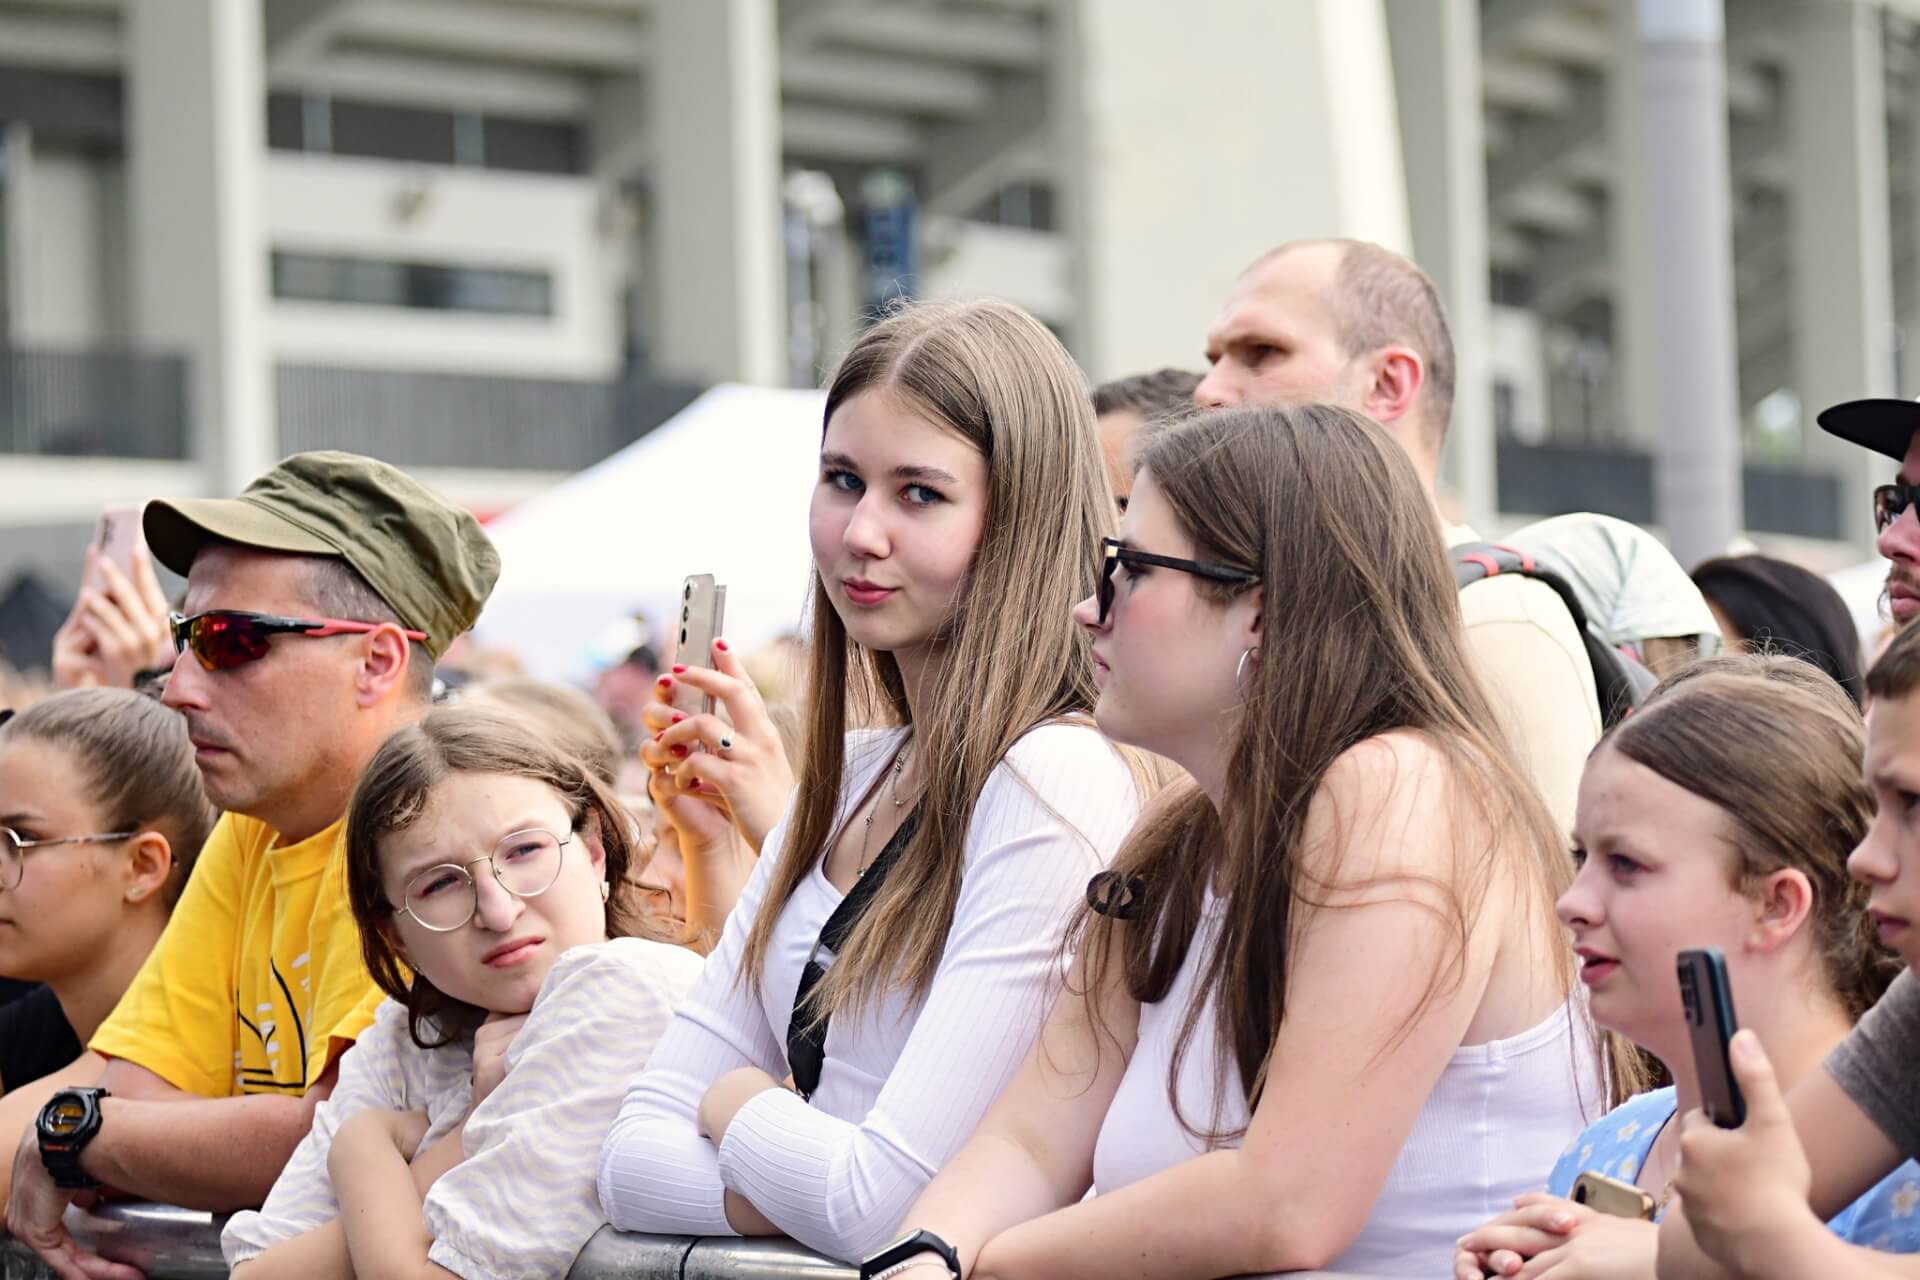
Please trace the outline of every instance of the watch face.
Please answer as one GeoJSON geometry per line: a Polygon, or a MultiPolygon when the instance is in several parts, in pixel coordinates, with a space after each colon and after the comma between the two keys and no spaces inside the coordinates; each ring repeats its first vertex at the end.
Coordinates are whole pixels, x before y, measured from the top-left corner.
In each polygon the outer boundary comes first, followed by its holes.
{"type": "Polygon", "coordinates": [[[43,1117],[43,1129],[54,1137],[69,1137],[76,1131],[86,1115],[87,1109],[81,1100],[74,1098],[61,1098],[49,1105],[43,1117]]]}

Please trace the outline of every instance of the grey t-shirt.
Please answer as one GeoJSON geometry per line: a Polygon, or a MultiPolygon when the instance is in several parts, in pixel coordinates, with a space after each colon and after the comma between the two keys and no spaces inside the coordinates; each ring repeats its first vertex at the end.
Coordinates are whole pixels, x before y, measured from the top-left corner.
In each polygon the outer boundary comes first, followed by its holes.
{"type": "Polygon", "coordinates": [[[1826,1069],[1848,1095],[1909,1158],[1920,1158],[1920,1072],[1913,1067],[1920,1054],[1920,982],[1910,970],[1901,973],[1874,1007],[1860,1021],[1853,1032],[1826,1058],[1826,1069]]]}

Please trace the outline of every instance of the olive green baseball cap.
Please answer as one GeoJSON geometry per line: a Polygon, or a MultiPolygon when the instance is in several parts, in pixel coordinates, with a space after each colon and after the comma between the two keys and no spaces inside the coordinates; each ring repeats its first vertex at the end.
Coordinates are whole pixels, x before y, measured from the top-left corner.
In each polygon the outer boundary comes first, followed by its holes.
{"type": "Polygon", "coordinates": [[[407,627],[426,633],[426,649],[437,659],[458,636],[471,628],[498,578],[498,552],[476,519],[391,464],[339,450],[294,454],[251,483],[238,498],[153,500],[143,510],[143,531],[154,556],[172,571],[186,576],[196,555],[211,541],[221,540],[263,550],[343,559],[373,588],[407,627]]]}

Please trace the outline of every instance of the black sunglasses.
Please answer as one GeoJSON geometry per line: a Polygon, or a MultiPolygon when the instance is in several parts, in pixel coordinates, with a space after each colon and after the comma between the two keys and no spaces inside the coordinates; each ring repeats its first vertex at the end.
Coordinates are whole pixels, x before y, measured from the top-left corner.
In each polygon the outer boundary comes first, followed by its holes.
{"type": "Polygon", "coordinates": [[[1877,487],[1873,492],[1874,519],[1877,531],[1883,532],[1907,510],[1920,495],[1920,485],[1904,485],[1897,482],[1877,487]]]}
{"type": "MultiPolygon", "coordinates": [[[[289,634],[313,638],[369,633],[386,624],[334,619],[301,619],[241,611],[213,610],[186,617],[177,613],[168,615],[175,652],[190,651],[207,671],[229,670],[266,657],[272,635],[289,634]]],[[[402,630],[408,640],[425,642],[427,634],[414,630],[402,630]]]]}
{"type": "Polygon", "coordinates": [[[1099,625],[1106,625],[1114,599],[1115,591],[1113,580],[1115,570],[1121,563],[1168,568],[1217,581],[1250,585],[1259,581],[1258,575],[1246,570],[1191,560],[1148,553],[1126,546],[1116,538],[1102,538],[1103,560],[1097,595],[1099,625]]]}

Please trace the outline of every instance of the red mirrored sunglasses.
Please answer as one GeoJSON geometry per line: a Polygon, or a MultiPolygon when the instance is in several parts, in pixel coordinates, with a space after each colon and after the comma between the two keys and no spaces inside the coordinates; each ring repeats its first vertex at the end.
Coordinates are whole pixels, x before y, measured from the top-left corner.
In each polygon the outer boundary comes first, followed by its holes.
{"type": "MultiPolygon", "coordinates": [[[[228,670],[265,658],[272,635],[297,635],[312,638],[368,633],[388,624],[334,619],[304,619],[240,611],[215,610],[187,616],[176,613],[168,615],[176,653],[190,650],[202,666],[209,671],[228,670]]],[[[425,632],[402,629],[409,641],[425,642],[428,638],[425,632]]]]}

